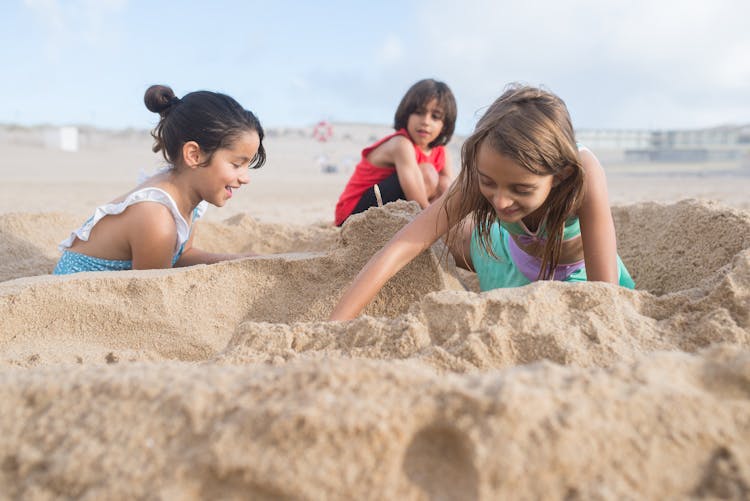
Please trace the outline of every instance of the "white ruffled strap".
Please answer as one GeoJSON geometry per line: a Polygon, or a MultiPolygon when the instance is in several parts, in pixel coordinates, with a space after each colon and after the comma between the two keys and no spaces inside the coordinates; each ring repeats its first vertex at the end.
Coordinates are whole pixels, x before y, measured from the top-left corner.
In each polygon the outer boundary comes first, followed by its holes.
{"type": "MultiPolygon", "coordinates": [[[[190,233],[190,226],[181,215],[173,198],[164,190],[154,187],[148,187],[136,191],[130,194],[121,202],[106,204],[97,208],[92,216],[79,228],[71,233],[67,239],[60,243],[58,247],[62,252],[71,246],[76,238],[87,242],[93,228],[104,216],[121,214],[130,206],[137,203],[150,201],[160,203],[169,209],[175,221],[177,229],[177,240],[175,246],[175,253],[188,240],[190,233]]],[[[204,214],[207,205],[203,200],[195,209],[193,218],[196,219],[204,214]]]]}

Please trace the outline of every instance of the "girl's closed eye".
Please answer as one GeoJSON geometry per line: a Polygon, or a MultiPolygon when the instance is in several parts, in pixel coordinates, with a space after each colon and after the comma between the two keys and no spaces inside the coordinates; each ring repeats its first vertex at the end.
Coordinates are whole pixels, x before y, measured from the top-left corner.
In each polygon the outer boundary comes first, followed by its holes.
{"type": "Polygon", "coordinates": [[[494,182],[489,178],[485,176],[481,175],[479,177],[479,181],[480,185],[485,186],[490,186],[494,185],[494,182]]]}

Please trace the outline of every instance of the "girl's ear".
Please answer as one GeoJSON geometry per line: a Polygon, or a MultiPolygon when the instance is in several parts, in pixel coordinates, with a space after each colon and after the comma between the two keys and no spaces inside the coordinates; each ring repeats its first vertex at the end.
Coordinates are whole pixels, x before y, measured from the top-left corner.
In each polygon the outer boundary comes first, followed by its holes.
{"type": "Polygon", "coordinates": [[[182,150],[183,158],[185,163],[187,167],[192,168],[198,167],[202,162],[202,153],[200,147],[197,142],[193,141],[189,141],[183,144],[182,150]]]}

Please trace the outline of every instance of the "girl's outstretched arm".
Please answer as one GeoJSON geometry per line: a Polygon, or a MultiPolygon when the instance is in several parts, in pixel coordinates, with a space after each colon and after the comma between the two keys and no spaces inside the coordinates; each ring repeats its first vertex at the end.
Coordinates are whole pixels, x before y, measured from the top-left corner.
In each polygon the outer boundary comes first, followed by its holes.
{"type": "Polygon", "coordinates": [[[412,221],[395,234],[387,244],[373,256],[355,278],[351,285],[346,289],[330,316],[330,320],[347,320],[356,317],[372,300],[389,279],[431,245],[448,230],[448,224],[446,214],[443,208],[445,197],[442,197],[422,212],[412,221]]]}
{"type": "Polygon", "coordinates": [[[256,256],[259,255],[254,253],[242,253],[238,254],[228,253],[213,253],[192,247],[194,234],[196,233],[198,223],[193,223],[192,230],[189,238],[184,247],[183,252],[179,259],[175,264],[176,267],[192,266],[198,264],[211,264],[224,261],[256,256]]]}
{"type": "Polygon", "coordinates": [[[584,199],[578,213],[580,223],[587,279],[591,281],[602,281],[617,284],[618,280],[617,254],[615,229],[610,208],[605,173],[598,160],[593,153],[586,149],[582,149],[580,153],[585,174],[584,189],[584,199]]]}

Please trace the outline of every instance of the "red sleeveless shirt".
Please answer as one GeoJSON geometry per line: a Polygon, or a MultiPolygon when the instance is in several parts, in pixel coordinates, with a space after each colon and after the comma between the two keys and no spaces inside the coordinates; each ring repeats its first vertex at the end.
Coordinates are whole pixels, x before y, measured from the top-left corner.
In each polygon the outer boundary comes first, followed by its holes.
{"type": "Polygon", "coordinates": [[[338,226],[342,224],[354,209],[362,196],[368,189],[384,180],[396,172],[395,167],[379,167],[372,164],[367,160],[367,156],[377,147],[394,137],[400,135],[405,137],[411,141],[414,147],[417,164],[428,162],[432,164],[437,172],[441,172],[445,165],[445,146],[437,146],[432,149],[429,155],[424,153],[411,139],[406,129],[401,129],[383,138],[372,145],[362,150],[361,160],[355,169],[337,203],[335,213],[335,224],[338,226]]]}

